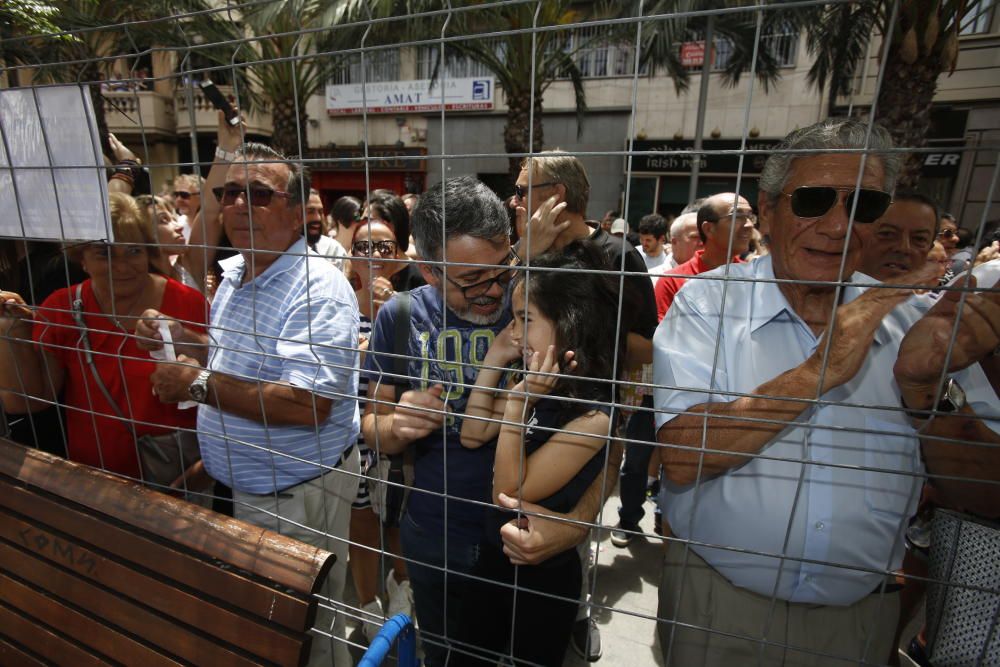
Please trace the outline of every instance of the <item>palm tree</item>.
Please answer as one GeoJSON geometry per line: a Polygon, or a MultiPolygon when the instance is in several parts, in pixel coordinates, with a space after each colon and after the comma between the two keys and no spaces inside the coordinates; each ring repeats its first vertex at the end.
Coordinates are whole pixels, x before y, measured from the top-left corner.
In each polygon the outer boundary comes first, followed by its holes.
{"type": "MultiPolygon", "coordinates": [[[[303,155],[308,148],[306,125],[308,117],[304,103],[314,95],[322,93],[328,80],[346,59],[335,51],[357,47],[365,27],[357,21],[369,18],[368,4],[362,0],[278,0],[262,3],[258,0],[240,0],[238,7],[242,9],[242,19],[251,41],[242,55],[251,84],[244,92],[252,103],[270,102],[273,126],[272,145],[288,155],[303,155]]],[[[372,3],[377,8],[381,4],[385,10],[384,3],[372,3]]]]}
{"type": "Polygon", "coordinates": [[[89,86],[99,135],[105,154],[111,154],[100,84],[107,79],[111,60],[118,58],[136,60],[149,45],[166,48],[187,48],[192,36],[200,31],[227,32],[226,22],[209,11],[209,0],[147,0],[143,2],[120,3],[97,0],[51,0],[47,3],[34,1],[23,4],[18,10],[3,10],[5,14],[19,19],[11,25],[19,25],[26,30],[21,36],[4,41],[4,57],[7,64],[33,66],[35,80],[43,82],[84,82],[89,86]],[[181,26],[182,19],[176,18],[193,12],[202,12],[189,26],[181,26]]]}
{"type": "MultiPolygon", "coordinates": [[[[891,25],[893,2],[889,0],[870,0],[856,5],[836,5],[800,10],[799,19],[809,35],[809,49],[816,59],[809,73],[810,81],[821,89],[828,86],[831,98],[850,93],[850,81],[865,57],[868,40],[875,33],[889,38],[882,83],[876,98],[875,120],[883,124],[892,135],[897,146],[918,148],[926,146],[930,120],[930,112],[939,76],[945,72],[953,73],[957,59],[959,30],[969,8],[966,0],[911,0],[899,3],[898,17],[891,25]]],[[[899,181],[900,185],[913,187],[919,179],[921,155],[913,152],[907,159],[899,181]]]]}
{"type": "MultiPolygon", "coordinates": [[[[571,38],[567,30],[532,30],[540,28],[573,24],[581,19],[578,2],[567,0],[547,0],[537,3],[500,4],[471,0],[464,7],[476,6],[475,11],[456,11],[449,14],[446,37],[462,36],[469,38],[445,42],[444,63],[463,56],[483,65],[493,73],[504,91],[507,107],[507,116],[503,135],[505,152],[510,154],[508,170],[512,183],[520,171],[521,154],[541,151],[544,146],[543,107],[544,94],[555,81],[569,78],[574,94],[578,136],[581,131],[587,107],[582,75],[573,57],[598,40],[614,39],[614,33],[596,33],[590,38],[578,33],[571,38]],[[487,33],[502,32],[496,37],[482,37],[487,33]]],[[[442,24],[440,19],[411,21],[410,37],[436,37],[441,35],[442,24]]],[[[421,12],[444,8],[444,2],[425,1],[409,4],[410,11],[421,12]]],[[[594,2],[587,14],[591,18],[612,15],[609,3],[594,2]]],[[[437,65],[442,64],[439,51],[437,65]]]]}
{"type": "Polygon", "coordinates": [[[663,69],[673,80],[678,93],[687,91],[691,72],[680,62],[680,45],[686,42],[703,40],[709,20],[716,40],[726,40],[733,48],[723,73],[723,83],[735,87],[743,74],[752,70],[766,91],[780,76],[779,62],[767,48],[757,48],[756,61],[754,55],[759,16],[761,36],[784,31],[791,27],[793,18],[787,10],[775,9],[761,12],[759,4],[750,0],[657,0],[644,8],[643,16],[665,16],[665,18],[643,22],[641,62],[663,69]],[[712,10],[741,9],[746,9],[715,14],[712,10]]]}

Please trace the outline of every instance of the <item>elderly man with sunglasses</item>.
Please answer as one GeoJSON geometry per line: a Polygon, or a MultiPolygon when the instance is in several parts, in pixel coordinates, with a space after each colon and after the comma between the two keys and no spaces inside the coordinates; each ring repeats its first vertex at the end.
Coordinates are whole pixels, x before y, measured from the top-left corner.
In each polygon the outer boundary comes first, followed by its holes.
{"type": "MultiPolygon", "coordinates": [[[[235,516],[336,553],[336,560],[321,594],[340,601],[345,583],[350,509],[357,492],[360,464],[355,442],[360,428],[357,405],[359,313],[354,293],[343,274],[308,248],[302,233],[305,206],[310,189],[308,174],[268,146],[246,142],[232,156],[223,185],[211,189],[222,208],[223,227],[238,255],[221,262],[224,271],[211,310],[209,336],[200,336],[175,320],[166,323],[178,360],[161,362],[151,377],[155,392],[164,403],[198,402],[198,432],[205,473],[233,488],[235,516]]],[[[332,638],[314,637],[309,665],[338,665],[351,665],[344,632],[344,616],[321,609],[315,624],[332,638]]],[[[148,348],[163,348],[160,313],[147,310],[136,333],[150,340],[148,348]]]]}
{"type": "Polygon", "coordinates": [[[728,264],[684,285],[654,336],[657,423],[661,457],[668,478],[666,512],[677,540],[669,543],[665,556],[658,613],[661,644],[667,665],[840,665],[843,660],[883,663],[891,652],[899,601],[889,574],[899,568],[903,553],[903,529],[916,506],[924,474],[931,473],[944,496],[972,511],[996,513],[996,487],[953,479],[1000,479],[1000,448],[974,447],[954,440],[999,441],[969,407],[989,387],[982,374],[967,381],[970,398],[949,391],[937,401],[938,380],[987,358],[1000,341],[1000,296],[969,295],[949,368],[944,369],[946,345],[935,344],[955,323],[955,299],[949,297],[924,318],[906,302],[914,286],[935,280],[930,266],[877,287],[859,272],[863,238],[856,228],[875,222],[887,209],[900,160],[885,129],[838,118],[791,133],[768,159],[761,175],[759,205],[762,224],[771,234],[771,255],[745,264],[728,264]]]}

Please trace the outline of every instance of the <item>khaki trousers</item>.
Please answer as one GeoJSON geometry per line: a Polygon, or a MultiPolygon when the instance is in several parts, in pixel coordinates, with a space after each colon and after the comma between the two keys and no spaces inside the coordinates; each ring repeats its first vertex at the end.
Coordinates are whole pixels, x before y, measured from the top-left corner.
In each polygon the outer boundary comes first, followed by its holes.
{"type": "MultiPolygon", "coordinates": [[[[275,531],[334,553],[336,560],[319,594],[337,603],[342,602],[348,562],[348,542],[351,505],[357,494],[360,469],[360,459],[357,446],[351,452],[339,467],[318,478],[293,486],[277,494],[261,496],[234,491],[234,505],[237,518],[275,531]],[[300,526],[307,526],[315,530],[309,530],[300,526]]],[[[331,612],[323,607],[330,604],[321,599],[314,626],[332,637],[314,633],[308,665],[316,666],[350,667],[353,663],[347,647],[344,614],[331,612]]]]}
{"type": "Polygon", "coordinates": [[[889,656],[899,613],[899,594],[870,595],[851,606],[827,606],[785,602],[768,598],[733,585],[683,544],[672,542],[667,546],[659,594],[657,629],[665,665],[669,667],[731,667],[735,666],[788,667],[845,667],[849,665],[883,665],[889,656]]]}

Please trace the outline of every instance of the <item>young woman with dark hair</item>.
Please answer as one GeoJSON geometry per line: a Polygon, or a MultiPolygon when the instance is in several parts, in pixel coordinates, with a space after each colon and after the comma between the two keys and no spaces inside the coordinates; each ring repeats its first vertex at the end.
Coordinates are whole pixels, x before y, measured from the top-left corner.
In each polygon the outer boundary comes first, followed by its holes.
{"type": "MultiPolygon", "coordinates": [[[[588,241],[579,241],[532,261],[530,269],[516,277],[512,292],[513,322],[491,344],[468,402],[462,428],[462,444],[473,449],[496,440],[493,487],[493,502],[502,494],[538,504],[557,513],[570,511],[604,468],[609,437],[615,431],[616,415],[611,403],[613,380],[622,359],[624,340],[615,341],[618,303],[617,284],[605,274],[593,272],[610,269],[601,248],[588,241]],[[507,367],[517,360],[524,360],[520,377],[510,390],[498,389],[510,372],[507,367]]],[[[454,664],[494,664],[498,655],[512,656],[516,664],[562,665],[577,611],[582,573],[578,553],[572,548],[536,566],[513,566],[502,550],[499,528],[512,517],[499,509],[488,518],[477,567],[467,598],[477,608],[464,615],[457,639],[467,644],[451,655],[454,664]]]]}

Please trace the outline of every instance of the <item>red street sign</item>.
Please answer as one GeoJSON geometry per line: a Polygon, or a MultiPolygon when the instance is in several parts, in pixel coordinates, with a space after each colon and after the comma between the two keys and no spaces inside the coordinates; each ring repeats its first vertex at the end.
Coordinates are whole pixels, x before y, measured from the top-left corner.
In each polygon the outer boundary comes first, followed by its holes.
{"type": "Polygon", "coordinates": [[[681,65],[685,67],[699,67],[703,65],[705,54],[705,46],[704,41],[699,41],[695,42],[686,42],[681,45],[680,52],[680,57],[681,65]]]}

